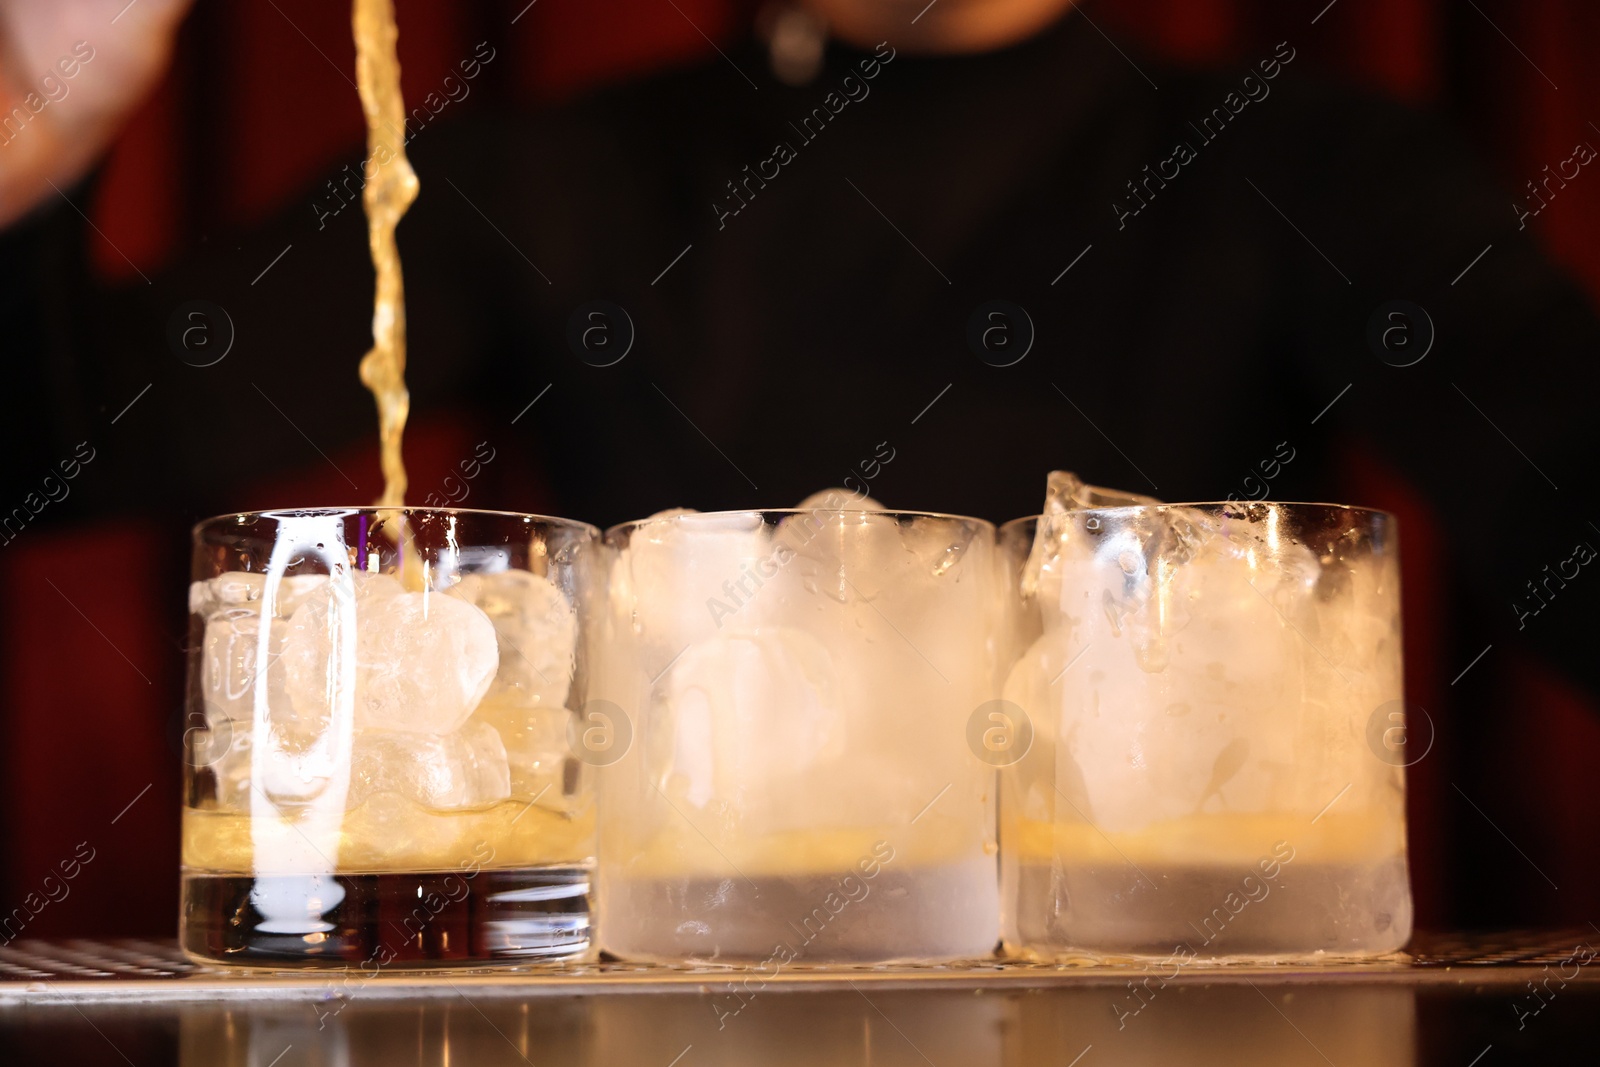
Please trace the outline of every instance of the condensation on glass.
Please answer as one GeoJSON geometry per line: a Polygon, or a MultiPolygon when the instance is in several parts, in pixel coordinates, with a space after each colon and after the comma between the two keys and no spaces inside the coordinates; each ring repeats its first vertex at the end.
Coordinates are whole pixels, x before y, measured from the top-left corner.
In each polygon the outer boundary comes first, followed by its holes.
{"type": "Polygon", "coordinates": [[[1032,745],[1002,773],[1001,824],[1004,941],[1013,952],[1052,958],[1080,953],[1156,955],[1176,962],[1205,957],[1381,954],[1402,948],[1412,928],[1404,816],[1404,765],[1421,755],[1404,746],[1399,574],[1395,519],[1381,512],[1332,505],[1235,503],[1084,508],[1009,523],[1000,531],[1012,608],[1007,641],[1015,658],[1003,689],[1008,708],[1031,727],[1032,745]]]}
{"type": "Polygon", "coordinates": [[[583,524],[528,515],[428,509],[331,509],[230,515],[203,522],[194,531],[182,851],[182,946],[195,959],[234,965],[338,964],[371,968],[583,955],[590,945],[589,885],[593,862],[593,815],[588,777],[570,742],[587,683],[583,636],[599,534],[583,524]]]}
{"type": "Polygon", "coordinates": [[[598,911],[601,948],[626,959],[742,961],[780,970],[793,963],[941,960],[991,954],[998,937],[998,902],[993,767],[974,758],[964,739],[969,716],[998,695],[999,573],[991,524],[958,516],[803,508],[789,511],[667,514],[609,530],[612,565],[593,694],[630,725],[632,741],[600,774],[598,911]]]}

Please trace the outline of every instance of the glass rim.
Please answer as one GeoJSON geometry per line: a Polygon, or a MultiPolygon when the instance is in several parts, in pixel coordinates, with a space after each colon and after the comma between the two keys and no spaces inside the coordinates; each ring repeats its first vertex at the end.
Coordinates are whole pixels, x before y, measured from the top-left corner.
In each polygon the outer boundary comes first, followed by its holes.
{"type": "Polygon", "coordinates": [[[277,508],[223,513],[200,520],[191,527],[191,537],[198,539],[206,530],[241,520],[289,517],[340,517],[391,511],[398,511],[408,515],[451,515],[522,520],[584,532],[597,541],[602,535],[601,530],[592,524],[569,518],[532,513],[493,509],[457,508],[403,505],[397,508],[377,505],[296,508],[277,508]]]}
{"type": "Polygon", "coordinates": [[[889,510],[815,507],[809,508],[792,507],[784,508],[736,509],[709,512],[687,511],[672,515],[647,517],[618,523],[604,530],[604,537],[608,540],[615,534],[624,531],[633,531],[655,523],[662,523],[683,519],[699,520],[748,516],[793,516],[817,514],[858,514],[898,520],[905,519],[928,518],[960,521],[997,531],[998,527],[991,521],[977,517],[952,513],[896,509],[889,510]]]}
{"type": "MultiPolygon", "coordinates": [[[[1123,505],[1072,509],[1072,513],[1097,514],[1095,515],[1129,512],[1160,511],[1171,509],[1200,509],[1213,511],[1227,507],[1258,505],[1268,505],[1275,508],[1333,511],[1356,513],[1398,521],[1395,514],[1387,510],[1359,505],[1311,501],[1260,500],[1256,501],[1210,501],[1123,505]]],[[[998,525],[998,530],[1003,533],[1024,523],[1036,522],[1044,516],[1041,512],[1010,519],[998,525]]]]}

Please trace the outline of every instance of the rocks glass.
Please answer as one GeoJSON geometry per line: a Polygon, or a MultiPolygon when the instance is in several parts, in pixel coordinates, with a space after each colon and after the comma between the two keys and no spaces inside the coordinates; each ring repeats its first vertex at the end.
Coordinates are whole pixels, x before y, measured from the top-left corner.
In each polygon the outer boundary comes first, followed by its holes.
{"type": "Polygon", "coordinates": [[[1387,743],[1403,720],[1399,579],[1395,519],[1383,513],[1339,505],[1246,503],[1080,508],[1006,524],[1000,538],[1009,567],[1017,658],[1003,696],[1032,727],[1032,745],[1002,776],[1004,939],[1013,951],[1047,958],[1080,951],[1164,957],[1368,955],[1398,950],[1410,936],[1412,914],[1406,866],[1403,761],[1387,743]]]}
{"type": "Polygon", "coordinates": [[[527,515],[432,509],[328,509],[231,515],[203,522],[194,531],[186,748],[188,771],[183,819],[181,943],[192,958],[230,965],[416,965],[533,960],[587,951],[593,823],[588,784],[568,740],[585,685],[584,630],[597,531],[579,523],[527,515]]]}
{"type": "Polygon", "coordinates": [[[942,515],[802,507],[786,511],[664,514],[607,531],[613,559],[594,693],[632,733],[631,742],[599,776],[599,926],[602,949],[631,960],[751,962],[770,975],[795,962],[939,960],[990,954],[997,942],[998,910],[992,767],[973,758],[964,738],[968,717],[998,694],[994,637],[1000,604],[993,527],[980,520],[942,515]]]}

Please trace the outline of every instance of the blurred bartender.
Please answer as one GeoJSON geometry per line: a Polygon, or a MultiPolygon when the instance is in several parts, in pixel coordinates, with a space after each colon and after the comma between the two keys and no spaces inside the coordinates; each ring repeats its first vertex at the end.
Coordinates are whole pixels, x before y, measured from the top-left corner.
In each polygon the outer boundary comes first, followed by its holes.
{"type": "MultiPolygon", "coordinates": [[[[1288,39],[1228,73],[1172,70],[1101,34],[1093,8],[1055,0],[810,0],[764,9],[750,38],[698,63],[536,115],[484,115],[431,127],[410,146],[424,193],[399,230],[408,286],[414,426],[442,412],[466,413],[478,434],[537,471],[559,513],[606,524],[670,507],[784,506],[845,479],[891,505],[1006,518],[1038,510],[1048,469],[1171,500],[1339,498],[1354,466],[1402,479],[1448,530],[1450,605],[1493,641],[1533,648],[1594,691],[1598,677],[1575,595],[1561,594],[1598,545],[1592,380],[1600,331],[1583,295],[1542,256],[1506,193],[1448,135],[1397,106],[1320,85],[1288,39]]],[[[99,452],[56,519],[137,507],[182,517],[299,500],[253,498],[248,486],[375,440],[375,419],[355,366],[369,342],[370,286],[358,162],[293,200],[280,219],[241,239],[217,239],[161,277],[108,292],[84,270],[84,205],[96,160],[166,60],[182,1],[2,0],[5,143],[0,145],[0,315],[8,350],[6,506],[84,439],[99,452]],[[226,312],[233,345],[221,362],[188,357],[174,316],[195,301],[226,312]],[[110,422],[147,383],[132,416],[110,422]]],[[[472,505],[528,507],[526,487],[501,485],[472,505]]],[[[352,485],[350,503],[371,501],[379,485],[352,485]]]]}

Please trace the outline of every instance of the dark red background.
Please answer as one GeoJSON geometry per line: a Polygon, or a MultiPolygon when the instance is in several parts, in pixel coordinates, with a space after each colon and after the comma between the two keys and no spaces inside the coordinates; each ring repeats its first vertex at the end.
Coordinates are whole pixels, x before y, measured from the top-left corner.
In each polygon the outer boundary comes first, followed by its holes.
{"type": "MultiPolygon", "coordinates": [[[[0,554],[0,685],[7,705],[0,761],[0,904],[8,912],[85,839],[97,850],[67,899],[47,906],[26,928],[30,936],[168,933],[175,927],[180,755],[176,747],[183,675],[182,577],[149,562],[173,557],[170,525],[133,518],[26,538],[0,554]]],[[[1357,454],[1349,457],[1347,499],[1399,511],[1404,528],[1409,701],[1437,727],[1437,744],[1411,771],[1411,842],[1419,921],[1431,926],[1600,920],[1600,806],[1591,771],[1600,748],[1600,717],[1573,691],[1508,649],[1496,649],[1453,686],[1465,662],[1442,616],[1441,529],[1387,473],[1357,454]]],[[[198,241],[252,225],[358,148],[362,135],[346,6],[335,0],[203,0],[184,27],[173,69],[115,145],[97,186],[91,251],[98,269],[113,278],[155,269],[198,241]]],[[[1098,25],[1164,58],[1201,65],[1248,57],[1286,37],[1326,73],[1439,112],[1459,126],[1505,183],[1509,213],[1516,190],[1583,140],[1600,145],[1599,5],[1579,0],[1337,0],[1311,25],[1327,0],[1104,0],[1089,10],[1098,25]]],[[[740,31],[746,6],[721,0],[536,0],[397,0],[407,90],[431,88],[482,39],[500,50],[462,109],[491,101],[543,105],[599,84],[698,59],[740,31]]],[[[1534,223],[1553,256],[1600,294],[1600,179],[1579,177],[1534,223]]],[[[466,423],[441,420],[407,434],[414,484],[437,483],[470,440],[466,423]]],[[[288,495],[255,486],[240,503],[346,503],[321,466],[292,479],[288,495]]],[[[548,497],[530,470],[516,506],[539,507],[548,497]]],[[[377,482],[375,453],[336,459],[368,469],[377,482]]]]}

